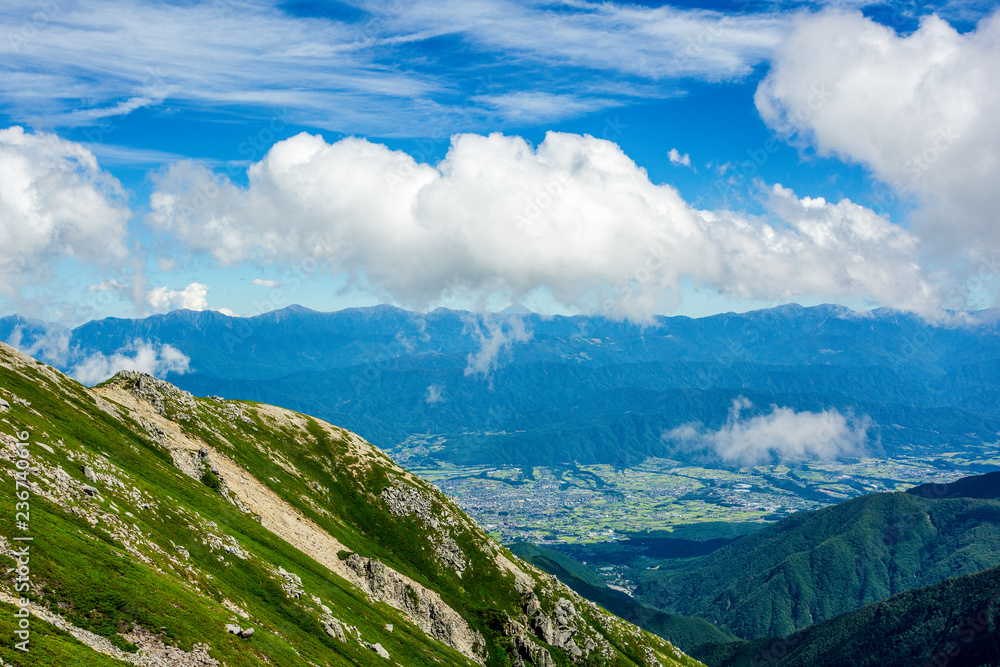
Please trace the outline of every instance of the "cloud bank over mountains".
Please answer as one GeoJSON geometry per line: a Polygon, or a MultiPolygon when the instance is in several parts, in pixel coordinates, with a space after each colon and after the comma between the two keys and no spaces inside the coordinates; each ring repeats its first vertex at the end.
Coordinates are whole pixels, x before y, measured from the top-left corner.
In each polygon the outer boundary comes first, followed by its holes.
{"type": "Polygon", "coordinates": [[[694,209],[670,185],[656,184],[615,143],[585,135],[551,133],[535,148],[518,136],[455,135],[446,158],[436,166],[418,163],[406,153],[351,137],[331,144],[320,137],[304,133],[277,144],[249,170],[249,186],[240,187],[194,162],[177,163],[162,177],[151,199],[150,225],[192,251],[209,254],[222,265],[288,263],[308,258],[408,306],[428,307],[450,291],[481,299],[496,293],[515,303],[540,290],[548,290],[560,303],[573,308],[641,318],[677,305],[681,280],[744,298],[788,299],[810,294],[829,299],[857,297],[930,315],[941,302],[936,287],[920,268],[917,239],[904,229],[856,204],[799,197],[777,184],[767,191],[775,221],[694,209]]]}

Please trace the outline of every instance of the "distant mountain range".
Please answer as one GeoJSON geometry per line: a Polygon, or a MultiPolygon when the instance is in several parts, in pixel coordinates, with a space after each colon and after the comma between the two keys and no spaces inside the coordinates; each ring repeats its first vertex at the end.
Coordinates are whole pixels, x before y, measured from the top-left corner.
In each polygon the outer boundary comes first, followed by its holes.
{"type": "Polygon", "coordinates": [[[0,340],[15,340],[65,371],[94,353],[109,356],[139,340],[173,347],[190,357],[190,373],[168,375],[169,380],[194,393],[260,401],[308,412],[342,425],[391,449],[406,445],[411,465],[424,458],[471,464],[633,463],[649,456],[711,457],[714,453],[663,437],[666,432],[696,421],[705,429],[724,428],[735,401],[743,396],[753,405],[742,410],[743,419],[767,414],[776,406],[811,412],[829,410],[870,419],[868,451],[890,455],[934,451],[978,451],[997,440],[1000,424],[1000,321],[993,312],[976,314],[976,324],[952,326],[931,325],[915,316],[886,310],[859,313],[837,306],[789,307],[701,318],[661,317],[643,325],[591,316],[545,317],[530,313],[480,314],[440,309],[422,315],[387,306],[320,313],[296,306],[250,318],[234,318],[215,312],[181,311],[134,320],[106,318],[67,331],[13,316],[0,319],[0,340]],[[49,355],[39,343],[51,339],[49,355]]]}

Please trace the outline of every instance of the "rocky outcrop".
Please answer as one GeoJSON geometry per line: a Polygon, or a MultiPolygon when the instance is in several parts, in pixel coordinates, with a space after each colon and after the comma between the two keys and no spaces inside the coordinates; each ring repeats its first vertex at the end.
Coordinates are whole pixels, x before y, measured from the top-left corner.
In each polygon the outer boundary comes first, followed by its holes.
{"type": "Polygon", "coordinates": [[[232,624],[227,624],[226,629],[228,633],[233,634],[241,638],[248,639],[254,635],[254,628],[242,628],[238,625],[232,624]]]}
{"type": "MultiPolygon", "coordinates": [[[[242,560],[246,560],[249,556],[240,546],[238,542],[231,535],[218,535],[212,532],[208,532],[203,542],[209,546],[212,550],[220,550],[228,554],[234,555],[242,560]]],[[[208,523],[211,528],[218,529],[217,525],[213,523],[208,523]]]]}
{"type": "Polygon", "coordinates": [[[220,663],[208,654],[208,644],[195,644],[190,652],[186,652],[179,648],[165,645],[158,636],[141,626],[135,626],[130,632],[123,634],[123,638],[139,647],[138,659],[134,664],[144,667],[217,667],[220,663]]]}
{"type": "MultiPolygon", "coordinates": [[[[380,497],[390,513],[399,516],[416,516],[430,530],[437,530],[443,522],[434,515],[434,502],[424,493],[414,487],[400,484],[382,489],[380,497]]],[[[461,577],[467,567],[467,559],[458,544],[446,530],[442,531],[432,538],[434,545],[434,552],[440,562],[461,577]]]]}
{"type": "Polygon", "coordinates": [[[441,600],[440,596],[375,560],[352,553],[345,561],[354,583],[369,595],[372,600],[384,602],[404,612],[414,624],[430,636],[443,642],[467,656],[482,662],[482,653],[485,643],[481,634],[471,628],[461,616],[441,600]]]}
{"type": "Polygon", "coordinates": [[[279,566],[277,573],[282,580],[280,583],[282,588],[288,597],[298,599],[305,593],[301,579],[298,575],[289,572],[279,566]]]}
{"type": "Polygon", "coordinates": [[[540,646],[527,637],[522,634],[513,636],[513,641],[520,660],[519,667],[525,665],[525,660],[536,667],[555,667],[555,664],[548,650],[540,646]]]}
{"type": "MultiPolygon", "coordinates": [[[[172,447],[169,451],[175,467],[194,479],[200,481],[204,481],[206,472],[211,472],[218,481],[218,493],[245,514],[254,514],[251,510],[230,487],[220,468],[212,461],[212,453],[207,447],[202,447],[197,450],[187,449],[179,447],[172,447]]],[[[163,430],[150,423],[146,428],[155,434],[158,430],[163,435],[163,430]]],[[[164,444],[161,438],[161,444],[164,444]]]]}
{"type": "Polygon", "coordinates": [[[427,496],[414,487],[403,485],[384,488],[380,495],[388,510],[393,514],[399,516],[407,516],[414,515],[433,528],[437,528],[439,524],[438,520],[430,514],[434,504],[427,496]]]}
{"type": "Polygon", "coordinates": [[[444,537],[435,546],[435,554],[442,563],[453,570],[460,576],[465,571],[467,564],[466,557],[459,547],[455,540],[450,537],[444,537]]]}
{"type": "MultiPolygon", "coordinates": [[[[180,408],[193,408],[195,404],[193,396],[188,392],[181,390],[169,383],[154,377],[148,374],[135,371],[120,371],[108,382],[121,387],[138,398],[150,404],[156,412],[163,416],[167,416],[167,404],[171,403],[180,408]]],[[[174,415],[175,418],[183,419],[185,415],[174,415]]]]}
{"type": "Polygon", "coordinates": [[[583,637],[582,648],[575,639],[582,632],[578,626],[587,626],[586,622],[579,614],[571,600],[561,596],[555,603],[550,613],[545,613],[541,602],[534,590],[528,590],[522,597],[522,607],[527,623],[522,625],[512,620],[505,629],[505,634],[513,637],[514,642],[523,658],[537,664],[535,655],[522,652],[522,647],[526,650],[537,645],[526,635],[530,634],[548,645],[567,651],[573,659],[585,658],[597,648],[602,655],[610,654],[610,647],[600,636],[597,641],[589,637],[583,637]]]}
{"type": "Polygon", "coordinates": [[[320,621],[326,633],[330,636],[336,638],[342,642],[346,642],[347,640],[342,623],[337,619],[328,613],[320,616],[320,621]]]}
{"type": "MultiPolygon", "coordinates": [[[[204,471],[204,465],[205,461],[208,457],[208,452],[204,448],[200,450],[191,450],[178,448],[174,448],[170,450],[171,457],[175,467],[188,476],[201,482],[204,471]]],[[[152,429],[163,431],[155,427],[155,425],[146,426],[146,431],[156,432],[152,429]]]]}

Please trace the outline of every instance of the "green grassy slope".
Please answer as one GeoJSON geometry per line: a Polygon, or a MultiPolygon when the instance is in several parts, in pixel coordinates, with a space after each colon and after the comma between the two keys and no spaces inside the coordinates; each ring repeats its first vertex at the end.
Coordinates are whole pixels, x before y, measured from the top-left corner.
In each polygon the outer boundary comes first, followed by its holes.
{"type": "Polygon", "coordinates": [[[556,551],[528,543],[521,542],[510,545],[511,551],[521,559],[555,576],[583,597],[597,604],[618,616],[664,638],[685,651],[706,643],[723,643],[735,640],[734,636],[701,619],[670,614],[644,604],[624,593],[609,588],[597,574],[582,564],[556,551]]]}
{"type": "Polygon", "coordinates": [[[823,510],[800,513],[739,540],[679,569],[643,572],[638,598],[674,613],[704,618],[746,639],[767,635],[781,636],[901,592],[1000,564],[1000,501],[962,498],[931,500],[905,493],[883,493],[857,498],[823,510]]]}
{"type": "MultiPolygon", "coordinates": [[[[261,405],[192,397],[152,378],[123,375],[93,391],[0,344],[0,442],[0,468],[7,493],[0,494],[0,512],[6,527],[0,541],[0,592],[9,603],[15,582],[14,536],[31,534],[30,599],[41,614],[57,614],[61,623],[101,638],[121,660],[154,653],[164,645],[228,665],[468,665],[509,665],[546,650],[554,664],[646,665],[651,655],[665,665],[697,665],[666,642],[607,614],[499,547],[437,490],[394,465],[383,453],[347,432],[304,416],[261,405]],[[14,527],[13,481],[19,460],[28,461],[30,519],[27,531],[14,527]],[[541,626],[552,618],[572,628],[572,646],[541,626]],[[386,496],[391,489],[403,493],[418,509],[393,507],[386,496]],[[226,632],[226,623],[255,630],[248,639],[226,632]],[[294,542],[304,525],[322,540],[294,542]],[[390,664],[373,649],[376,643],[391,655],[390,664]],[[435,622],[423,623],[432,607],[438,610],[435,622]],[[27,447],[17,444],[20,432],[28,432],[27,447]],[[325,544],[340,545],[332,556],[325,544]],[[334,621],[344,637],[330,631],[334,621]]],[[[35,616],[29,655],[0,644],[0,657],[11,665],[118,665],[35,616]]],[[[14,620],[4,611],[2,630],[14,620]]]]}
{"type": "Polygon", "coordinates": [[[693,653],[712,667],[760,667],[765,665],[787,667],[977,667],[1000,664],[1000,567],[983,572],[952,579],[898,595],[801,631],[786,638],[760,638],[753,641],[701,647],[693,653]]]}
{"type": "MultiPolygon", "coordinates": [[[[24,667],[44,667],[55,665],[62,667],[123,667],[129,663],[98,653],[74,638],[68,633],[47,622],[34,619],[31,628],[31,643],[29,651],[15,653],[5,646],[2,650],[6,663],[24,667]]],[[[0,633],[5,639],[14,637],[14,633],[18,628],[14,616],[18,606],[0,602],[0,633]]]]}

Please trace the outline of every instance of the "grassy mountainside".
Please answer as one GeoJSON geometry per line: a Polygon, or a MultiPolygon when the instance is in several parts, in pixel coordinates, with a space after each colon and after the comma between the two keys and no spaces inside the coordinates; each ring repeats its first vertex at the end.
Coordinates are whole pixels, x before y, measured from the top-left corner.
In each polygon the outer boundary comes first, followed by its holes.
{"type": "Polygon", "coordinates": [[[528,543],[521,542],[510,545],[512,552],[525,561],[557,577],[584,598],[596,603],[620,617],[664,638],[685,651],[706,643],[723,643],[732,641],[735,637],[702,619],[673,615],[641,603],[625,593],[609,588],[601,578],[588,568],[557,551],[547,549],[528,543]]]}
{"type": "Polygon", "coordinates": [[[8,491],[0,497],[0,514],[12,518],[0,540],[0,599],[5,637],[12,621],[18,536],[30,535],[31,652],[23,653],[4,643],[0,657],[14,665],[109,665],[118,664],[199,665],[508,665],[697,665],[669,643],[616,618],[498,546],[436,488],[409,474],[356,435],[310,417],[265,405],[194,397],[150,376],[124,372],[92,391],[5,345],[0,345],[0,457],[8,491]],[[22,460],[30,487],[28,526],[16,526],[13,482],[22,460]]]}
{"type": "Polygon", "coordinates": [[[707,556],[673,570],[643,572],[637,597],[672,613],[702,617],[745,639],[768,635],[781,636],[905,591],[939,582],[945,578],[976,572],[1000,564],[1000,500],[957,498],[927,499],[908,493],[882,493],[856,498],[823,510],[799,513],[730,544],[707,556]]]}
{"type": "Polygon", "coordinates": [[[952,579],[898,595],[804,630],[785,638],[760,638],[753,641],[701,647],[694,654],[712,667],[759,667],[763,666],[800,667],[976,667],[1000,665],[1000,567],[983,572],[952,579]]]}

